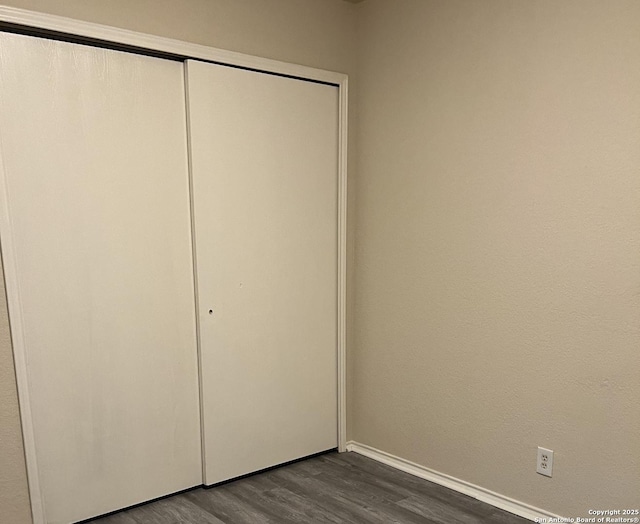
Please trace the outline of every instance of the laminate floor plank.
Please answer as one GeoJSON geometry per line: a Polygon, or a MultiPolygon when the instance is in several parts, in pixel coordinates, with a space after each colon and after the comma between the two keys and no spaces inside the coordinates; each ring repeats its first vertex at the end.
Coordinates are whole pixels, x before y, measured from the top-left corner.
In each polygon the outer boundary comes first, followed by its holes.
{"type": "MultiPolygon", "coordinates": [[[[355,453],[343,453],[330,458],[335,461],[343,461],[348,467],[359,469],[369,475],[373,481],[386,488],[406,497],[423,496],[429,499],[435,499],[453,507],[467,512],[480,518],[487,518],[494,508],[487,504],[468,496],[445,487],[409,474],[355,453]]],[[[506,512],[507,515],[512,515],[506,512]]]]}
{"type": "Polygon", "coordinates": [[[380,486],[376,478],[355,469],[347,473],[343,471],[339,472],[330,470],[324,471],[316,477],[325,487],[325,492],[333,498],[340,497],[347,503],[355,504],[366,510],[368,519],[377,516],[382,522],[403,523],[429,523],[428,519],[396,504],[407,496],[393,489],[388,489],[384,486],[380,486]],[[346,494],[348,498],[344,498],[346,494]]]}
{"type": "Polygon", "coordinates": [[[269,517],[251,505],[247,505],[244,501],[228,491],[224,491],[220,488],[213,488],[220,491],[215,493],[211,490],[197,490],[184,496],[205,510],[209,512],[224,522],[233,522],[237,524],[269,523],[269,517]]]}
{"type": "Polygon", "coordinates": [[[526,519],[498,509],[494,508],[490,515],[490,519],[487,521],[493,524],[531,524],[530,520],[526,519]]]}
{"type": "Polygon", "coordinates": [[[200,488],[92,521],[99,524],[372,524],[525,524],[529,521],[439,485],[432,483],[356,454],[332,452],[207,489],[200,488]]]}
{"type": "Polygon", "coordinates": [[[334,513],[328,505],[319,503],[309,497],[303,497],[285,488],[279,488],[265,492],[265,496],[272,501],[275,506],[281,508],[283,514],[291,520],[295,522],[310,522],[326,524],[340,524],[345,521],[334,513]]]}
{"type": "Polygon", "coordinates": [[[134,519],[137,524],[189,524],[193,523],[204,524],[225,524],[220,520],[210,513],[204,510],[183,497],[178,496],[161,500],[135,509],[134,519]]]}
{"type": "Polygon", "coordinates": [[[406,473],[389,466],[355,453],[341,453],[334,456],[326,456],[318,457],[324,460],[331,460],[342,463],[347,467],[358,469],[370,475],[379,482],[393,484],[395,490],[399,490],[409,496],[422,494],[440,499],[446,502],[450,502],[456,505],[469,503],[473,506],[481,505],[491,509],[491,507],[465,495],[434,483],[406,473]]]}
{"type": "Polygon", "coordinates": [[[340,522],[359,524],[361,523],[384,524],[387,520],[381,519],[371,513],[367,507],[351,497],[348,493],[346,494],[341,491],[332,490],[328,492],[325,484],[319,479],[315,478],[307,478],[300,476],[289,474],[286,470],[282,470],[275,473],[279,481],[292,492],[302,497],[311,499],[322,505],[338,518],[340,522]]]}
{"type": "MultiPolygon", "coordinates": [[[[255,485],[255,479],[245,479],[253,481],[253,485],[249,482],[240,483],[236,486],[232,486],[233,493],[238,500],[247,506],[251,507],[259,514],[266,518],[266,522],[288,524],[294,524],[301,521],[296,519],[296,515],[292,513],[288,507],[283,507],[276,502],[269,494],[274,489],[263,489],[255,485]]],[[[232,519],[231,522],[236,522],[232,519]]]]}
{"type": "Polygon", "coordinates": [[[184,494],[185,497],[223,521],[241,524],[264,523],[271,523],[274,516],[272,509],[263,505],[259,499],[252,497],[251,493],[260,493],[255,487],[245,487],[247,479],[243,479],[238,481],[209,489],[202,489],[184,494]],[[249,491],[249,497],[246,496],[249,491]]]}
{"type": "Polygon", "coordinates": [[[135,511],[135,508],[130,510],[121,512],[101,518],[95,521],[101,524],[138,524],[131,515],[131,512],[135,511]]]}
{"type": "Polygon", "coordinates": [[[412,496],[398,502],[397,504],[415,513],[430,519],[439,524],[480,524],[487,521],[489,511],[482,514],[475,514],[465,509],[462,509],[443,502],[435,498],[423,496],[412,496]]]}

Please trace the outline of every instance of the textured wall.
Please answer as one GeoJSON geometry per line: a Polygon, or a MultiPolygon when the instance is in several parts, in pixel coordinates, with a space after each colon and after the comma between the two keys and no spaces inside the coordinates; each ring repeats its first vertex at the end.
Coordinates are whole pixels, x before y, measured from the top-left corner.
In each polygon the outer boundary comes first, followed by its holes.
{"type": "Polygon", "coordinates": [[[586,513],[589,508],[638,507],[640,488],[640,371],[638,351],[640,319],[640,2],[612,0],[395,0],[369,0],[359,5],[358,131],[359,165],[357,205],[356,294],[352,437],[358,441],[525,502],[568,516],[586,513]],[[554,478],[535,474],[536,446],[555,449],[554,478]]]}
{"type": "MultiPolygon", "coordinates": [[[[75,0],[4,0],[4,5],[84,20],[255,55],[350,74],[350,85],[355,87],[355,6],[341,0],[219,0],[113,0],[97,1],[75,0]]],[[[21,524],[30,522],[26,481],[20,438],[20,429],[10,342],[6,322],[6,312],[0,311],[0,440],[0,523],[21,524]]],[[[354,148],[349,155],[349,261],[353,258],[353,235],[355,220],[353,220],[355,157],[354,148]]],[[[351,297],[353,264],[349,263],[349,293],[351,297]]],[[[350,106],[350,119],[354,122],[355,104],[352,98],[350,106]]],[[[3,290],[0,299],[5,300],[3,290]]]]}

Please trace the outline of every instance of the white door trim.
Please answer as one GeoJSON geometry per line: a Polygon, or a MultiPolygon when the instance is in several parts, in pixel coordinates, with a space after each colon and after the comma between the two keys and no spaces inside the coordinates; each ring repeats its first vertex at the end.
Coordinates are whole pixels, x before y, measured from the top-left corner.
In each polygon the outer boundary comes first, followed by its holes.
{"type": "MultiPolygon", "coordinates": [[[[346,451],[346,282],[347,152],[348,75],[254,56],[83,21],[4,6],[0,6],[0,22],[55,32],[189,58],[209,61],[333,84],[339,88],[338,221],[338,335],[337,339],[338,377],[338,447],[341,452],[346,451]]],[[[45,524],[44,510],[39,481],[28,388],[28,363],[24,343],[22,317],[18,286],[5,174],[0,151],[0,234],[13,348],[32,512],[34,524],[45,524]]]]}
{"type": "Polygon", "coordinates": [[[19,297],[17,271],[9,208],[7,185],[2,150],[2,137],[0,128],[0,243],[4,272],[5,285],[10,323],[10,328],[20,409],[20,414],[28,480],[32,517],[35,524],[44,524],[44,510],[36,459],[34,434],[33,429],[27,371],[28,366],[27,357],[24,347],[23,318],[21,303],[19,297]]]}

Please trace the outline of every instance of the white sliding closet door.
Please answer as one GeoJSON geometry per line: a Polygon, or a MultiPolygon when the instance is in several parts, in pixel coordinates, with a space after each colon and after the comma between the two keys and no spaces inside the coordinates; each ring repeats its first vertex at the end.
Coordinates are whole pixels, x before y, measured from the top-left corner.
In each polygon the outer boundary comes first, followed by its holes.
{"type": "Polygon", "coordinates": [[[47,522],[64,523],[87,518],[202,483],[193,276],[191,251],[183,64],[114,51],[11,34],[0,34],[0,148],[8,205],[10,238],[2,238],[4,255],[11,256],[18,291],[9,299],[15,343],[24,340],[37,462],[47,522]],[[21,316],[22,334],[14,331],[21,316]]]}
{"type": "Polygon", "coordinates": [[[189,60],[187,67],[201,353],[201,368],[205,454],[205,483],[212,484],[337,446],[337,241],[338,87],[189,60]]]}

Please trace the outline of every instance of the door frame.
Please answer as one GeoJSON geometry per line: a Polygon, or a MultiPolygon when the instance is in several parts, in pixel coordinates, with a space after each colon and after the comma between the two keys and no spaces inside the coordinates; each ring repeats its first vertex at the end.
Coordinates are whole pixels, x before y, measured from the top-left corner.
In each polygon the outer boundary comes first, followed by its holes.
{"type": "MultiPolygon", "coordinates": [[[[0,6],[0,31],[22,29],[25,33],[64,40],[81,41],[125,51],[139,52],[182,60],[194,59],[334,85],[339,89],[338,137],[338,202],[337,319],[337,335],[338,451],[346,452],[346,291],[347,183],[348,75],[235,52],[83,21],[4,6],[0,6]]],[[[28,364],[24,341],[22,309],[18,288],[15,253],[12,237],[11,221],[8,210],[8,196],[3,162],[0,155],[0,235],[12,342],[32,515],[34,524],[45,524],[45,516],[38,471],[29,393],[28,364]]]]}

